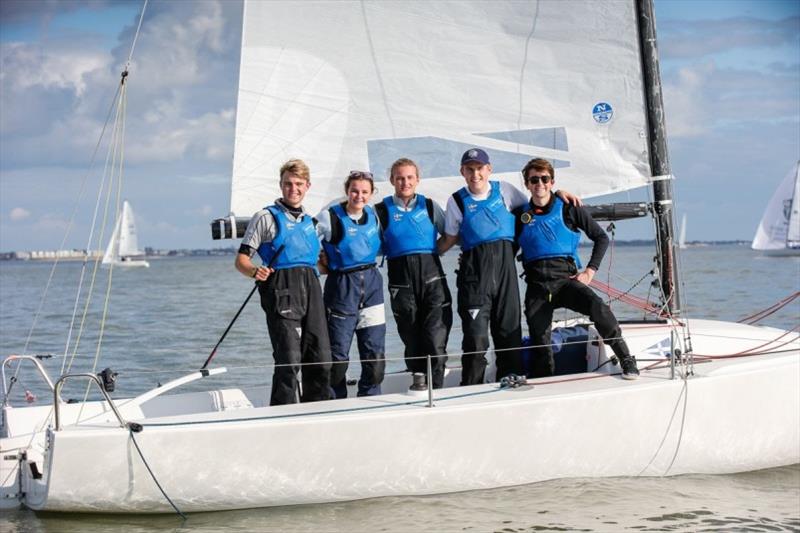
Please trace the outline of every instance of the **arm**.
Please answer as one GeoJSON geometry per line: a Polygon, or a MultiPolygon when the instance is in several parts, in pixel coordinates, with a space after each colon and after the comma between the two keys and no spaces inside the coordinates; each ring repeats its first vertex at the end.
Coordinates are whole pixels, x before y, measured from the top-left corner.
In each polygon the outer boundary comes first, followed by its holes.
{"type": "Polygon", "coordinates": [[[448,235],[450,234],[443,234],[437,241],[437,250],[440,256],[444,254],[458,242],[458,236],[448,235]]]}
{"type": "Polygon", "coordinates": [[[581,198],[567,191],[563,190],[558,190],[555,194],[559,196],[566,204],[571,204],[577,206],[582,206],[583,204],[581,198]]]}
{"type": "Polygon", "coordinates": [[[460,227],[463,217],[460,209],[451,195],[447,203],[447,209],[445,215],[445,231],[437,241],[437,250],[440,255],[444,254],[458,242],[459,238],[460,227]]]}
{"type": "Polygon", "coordinates": [[[236,256],[235,263],[235,268],[245,276],[256,279],[258,281],[266,281],[269,276],[274,270],[261,265],[262,266],[256,266],[252,261],[249,251],[243,250],[245,247],[252,250],[249,246],[243,244],[236,256]]]}
{"type": "Polygon", "coordinates": [[[593,243],[592,253],[586,268],[581,272],[571,277],[587,285],[589,285],[598,269],[608,247],[609,241],[608,237],[605,232],[600,226],[583,207],[578,207],[570,205],[565,205],[565,222],[571,227],[577,230],[583,231],[593,243]]]}
{"type": "Polygon", "coordinates": [[[265,266],[257,266],[252,262],[252,257],[262,242],[270,242],[275,236],[275,222],[271,213],[266,210],[262,210],[253,215],[249,223],[238,252],[235,259],[235,268],[243,275],[261,281],[265,281],[274,270],[265,266]]]}
{"type": "Polygon", "coordinates": [[[434,219],[433,221],[439,235],[445,235],[445,212],[437,202],[433,200],[434,219]]]}

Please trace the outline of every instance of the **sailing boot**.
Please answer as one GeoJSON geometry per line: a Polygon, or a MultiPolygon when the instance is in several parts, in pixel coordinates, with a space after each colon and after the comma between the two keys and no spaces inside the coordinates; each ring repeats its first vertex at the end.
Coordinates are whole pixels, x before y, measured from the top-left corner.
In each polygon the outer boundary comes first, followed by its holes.
{"type": "Polygon", "coordinates": [[[629,355],[619,357],[620,364],[622,371],[622,378],[628,380],[634,380],[638,378],[640,374],[637,365],[635,357],[630,355],[629,355]]]}

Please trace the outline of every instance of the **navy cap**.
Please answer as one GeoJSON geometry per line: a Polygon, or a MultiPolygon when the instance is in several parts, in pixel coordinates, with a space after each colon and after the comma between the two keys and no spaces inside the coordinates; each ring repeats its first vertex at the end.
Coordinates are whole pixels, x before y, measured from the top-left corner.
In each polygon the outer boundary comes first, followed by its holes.
{"type": "Polygon", "coordinates": [[[478,162],[485,165],[490,163],[488,154],[483,150],[479,148],[471,148],[465,152],[462,156],[461,161],[461,165],[473,162],[478,162]]]}

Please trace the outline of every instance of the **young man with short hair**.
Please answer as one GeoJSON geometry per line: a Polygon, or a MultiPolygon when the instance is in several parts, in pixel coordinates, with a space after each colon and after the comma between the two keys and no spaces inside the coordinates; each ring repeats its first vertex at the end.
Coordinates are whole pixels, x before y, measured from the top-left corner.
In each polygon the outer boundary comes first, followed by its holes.
{"type": "Polygon", "coordinates": [[[552,376],[555,369],[551,340],[551,326],[554,310],[563,307],[588,315],[606,344],[612,349],[620,362],[624,379],[636,379],[639,375],[635,358],[631,356],[616,319],[608,305],[588,286],[599,267],[608,245],[608,237],[585,208],[567,204],[552,192],[554,184],[554,169],[548,160],[536,158],[528,162],[521,172],[531,196],[530,202],[514,211],[516,219],[516,232],[523,259],[527,288],[525,299],[525,313],[533,347],[533,377],[552,376]],[[586,268],[581,271],[577,252],[581,230],[593,241],[592,253],[586,268]]]}
{"type": "Polygon", "coordinates": [[[330,377],[331,355],[325,312],[316,266],[321,248],[315,220],[303,210],[302,202],[311,185],[309,169],[303,161],[295,159],[286,162],[280,169],[280,183],[282,198],[254,214],[245,233],[234,264],[239,272],[258,281],[262,307],[265,313],[276,366],[273,375],[270,405],[296,403],[298,395],[298,373],[303,362],[301,402],[330,399],[330,377]],[[250,258],[257,253],[263,264],[257,267],[250,258]],[[284,250],[278,255],[281,246],[284,250]],[[267,267],[273,261],[272,268],[267,267]]]}
{"type": "Polygon", "coordinates": [[[492,169],[487,152],[479,148],[473,148],[462,154],[460,171],[467,185],[449,197],[446,211],[445,234],[439,241],[438,251],[443,254],[460,239],[462,252],[456,278],[458,310],[463,330],[462,351],[462,386],[483,383],[487,362],[485,354],[489,346],[489,328],[492,334],[497,364],[496,380],[511,374],[522,374],[522,367],[519,349],[521,345],[521,321],[519,292],[513,248],[514,236],[514,218],[510,211],[528,200],[522,192],[509,183],[490,180],[492,169]]]}

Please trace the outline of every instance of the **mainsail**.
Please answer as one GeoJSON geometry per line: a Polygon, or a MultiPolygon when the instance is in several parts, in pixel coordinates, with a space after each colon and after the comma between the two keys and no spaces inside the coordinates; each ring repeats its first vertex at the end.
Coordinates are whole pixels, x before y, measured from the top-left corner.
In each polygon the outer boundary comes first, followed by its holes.
{"type": "Polygon", "coordinates": [[[800,253],[800,161],[798,161],[780,184],[770,200],[758,227],[752,243],[752,249],[768,252],[776,252],[796,250],[800,253]]]}
{"type": "MultiPolygon", "coordinates": [[[[614,9],[593,0],[570,1],[372,2],[283,1],[259,2],[245,0],[230,214],[246,218],[279,196],[278,169],[286,159],[297,157],[309,162],[313,184],[306,198],[306,208],[313,213],[342,193],[342,182],[350,169],[370,169],[379,180],[387,180],[386,169],[400,156],[418,161],[424,176],[419,191],[441,202],[464,183],[459,174],[459,156],[471,145],[486,148],[493,162],[494,177],[520,185],[519,170],[531,156],[553,160],[559,185],[585,198],[646,185],[652,175],[648,159],[647,126],[635,3],[617,2],[614,9]]],[[[378,183],[378,197],[391,192],[391,185],[378,183]]]]}
{"type": "Polygon", "coordinates": [[[103,264],[130,264],[133,266],[149,266],[148,262],[141,260],[145,253],[139,249],[137,234],[134,216],[132,208],[127,200],[125,200],[120,215],[117,220],[110,240],[102,261],[103,264]]]}

